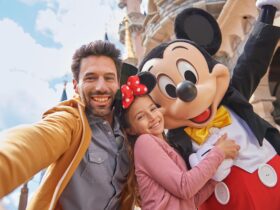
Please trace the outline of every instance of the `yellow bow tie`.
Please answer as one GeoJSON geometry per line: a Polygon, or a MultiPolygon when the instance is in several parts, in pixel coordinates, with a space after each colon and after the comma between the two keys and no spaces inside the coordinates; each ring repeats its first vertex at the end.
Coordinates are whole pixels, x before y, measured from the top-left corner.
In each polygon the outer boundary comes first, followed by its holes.
{"type": "Polygon", "coordinates": [[[215,118],[205,127],[203,128],[196,128],[186,127],[184,130],[196,143],[200,145],[204,143],[206,139],[209,135],[209,129],[212,127],[221,128],[231,124],[232,121],[231,120],[230,115],[227,109],[223,106],[221,106],[217,111],[215,118]]]}

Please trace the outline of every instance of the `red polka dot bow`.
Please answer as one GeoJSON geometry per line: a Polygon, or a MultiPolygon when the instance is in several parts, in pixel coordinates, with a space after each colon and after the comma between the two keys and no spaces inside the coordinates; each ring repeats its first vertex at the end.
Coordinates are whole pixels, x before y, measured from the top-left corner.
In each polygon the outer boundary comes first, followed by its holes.
{"type": "Polygon", "coordinates": [[[134,75],[128,78],[127,82],[128,83],[121,86],[122,100],[122,105],[124,109],[128,108],[130,106],[134,99],[134,96],[142,95],[146,94],[148,90],[146,86],[142,84],[140,84],[140,80],[138,76],[134,75]]]}

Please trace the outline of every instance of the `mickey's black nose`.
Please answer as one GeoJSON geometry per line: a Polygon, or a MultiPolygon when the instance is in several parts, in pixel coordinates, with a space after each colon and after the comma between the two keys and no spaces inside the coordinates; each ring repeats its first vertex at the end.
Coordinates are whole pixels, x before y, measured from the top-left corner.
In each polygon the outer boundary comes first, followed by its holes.
{"type": "Polygon", "coordinates": [[[197,91],[196,87],[192,82],[188,81],[184,81],[180,83],[179,83],[176,88],[176,93],[177,97],[178,97],[182,100],[186,102],[190,102],[190,101],[194,100],[197,95],[197,91]]]}

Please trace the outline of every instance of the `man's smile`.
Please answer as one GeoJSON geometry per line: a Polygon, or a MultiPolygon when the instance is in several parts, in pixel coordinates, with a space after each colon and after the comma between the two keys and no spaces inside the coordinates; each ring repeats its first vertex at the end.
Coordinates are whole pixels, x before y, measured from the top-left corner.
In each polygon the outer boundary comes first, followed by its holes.
{"type": "Polygon", "coordinates": [[[94,95],[96,96],[91,96],[91,98],[95,104],[96,103],[98,105],[103,105],[103,106],[108,104],[110,101],[111,97],[107,95],[106,96],[100,95],[102,96],[98,95],[100,96],[94,95]]]}

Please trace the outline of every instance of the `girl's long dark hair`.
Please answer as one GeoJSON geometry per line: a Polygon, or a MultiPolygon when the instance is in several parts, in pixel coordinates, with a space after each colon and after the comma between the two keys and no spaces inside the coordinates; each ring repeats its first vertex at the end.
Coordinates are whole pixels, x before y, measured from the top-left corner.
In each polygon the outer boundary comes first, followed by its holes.
{"type": "Polygon", "coordinates": [[[125,130],[126,129],[130,127],[128,120],[128,116],[127,115],[129,108],[127,109],[122,109],[120,115],[119,114],[120,122],[123,128],[124,129],[125,139],[124,143],[125,142],[128,152],[129,157],[131,161],[129,174],[128,175],[127,183],[128,193],[125,199],[129,200],[133,200],[135,205],[141,207],[141,201],[140,197],[139,190],[135,173],[134,154],[134,146],[138,136],[134,135],[129,135],[125,130]]]}

